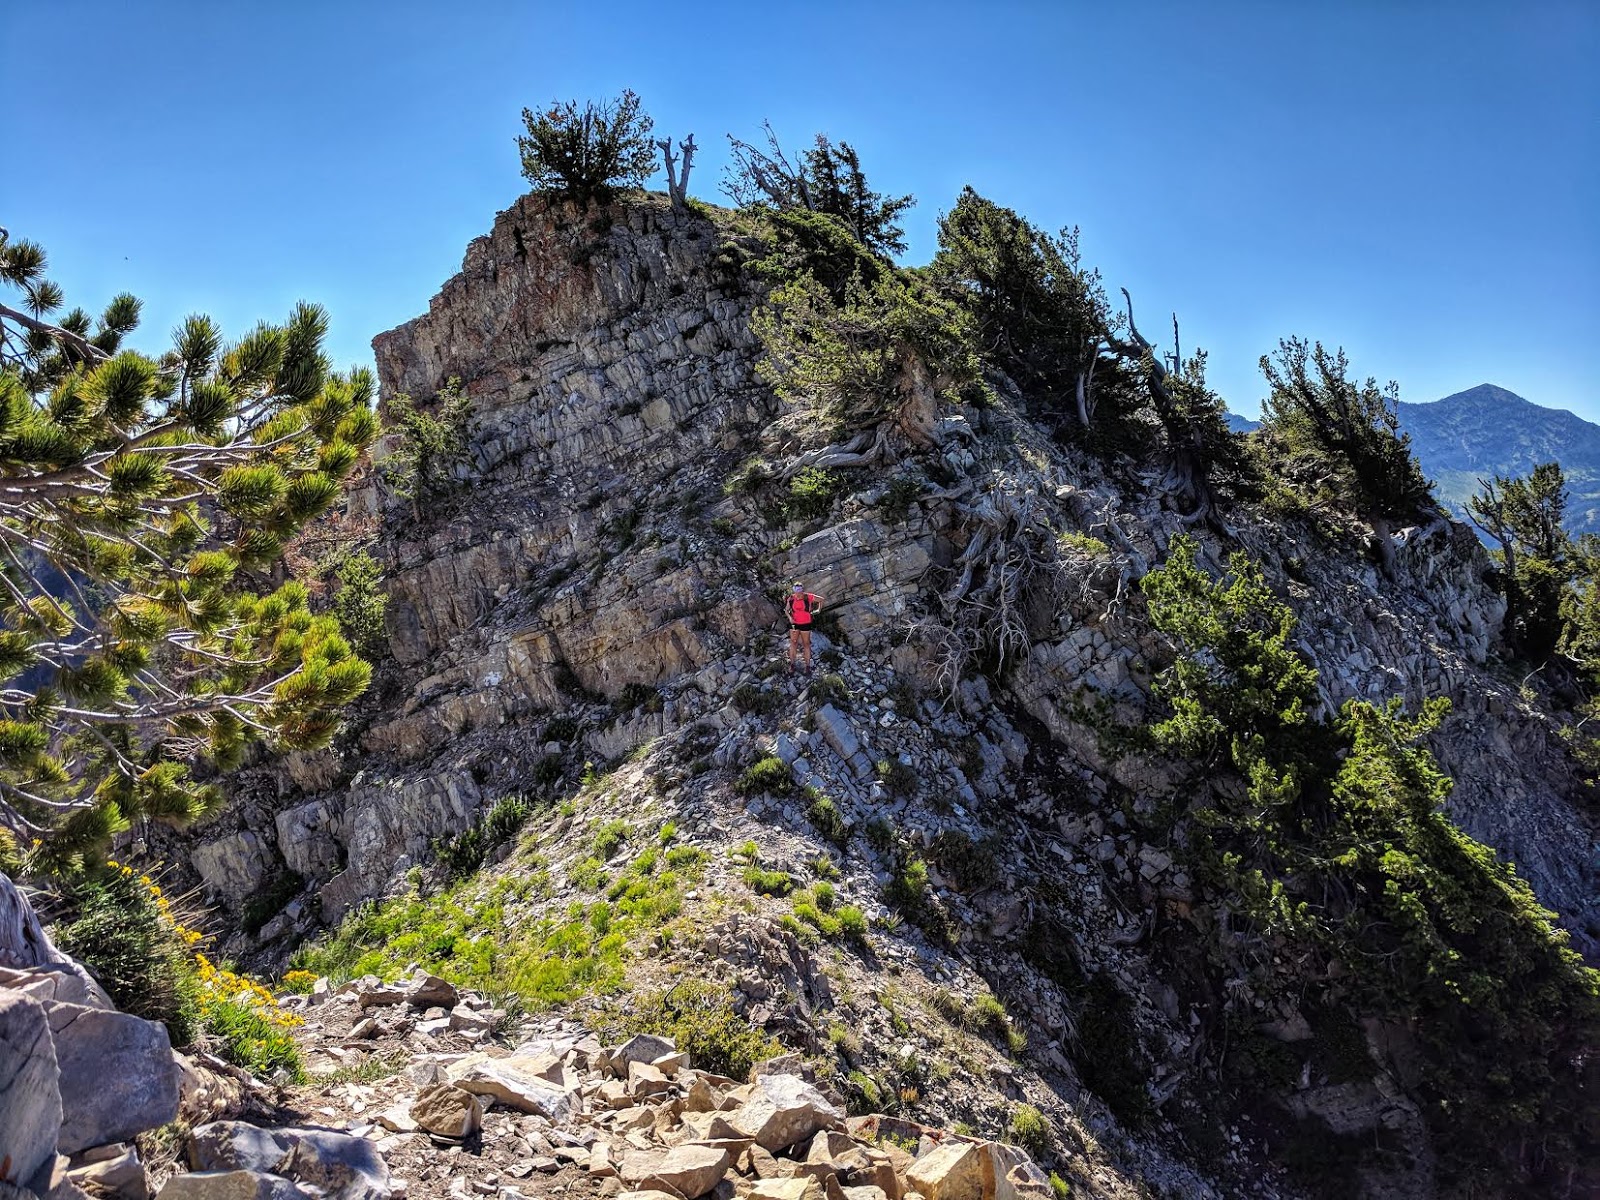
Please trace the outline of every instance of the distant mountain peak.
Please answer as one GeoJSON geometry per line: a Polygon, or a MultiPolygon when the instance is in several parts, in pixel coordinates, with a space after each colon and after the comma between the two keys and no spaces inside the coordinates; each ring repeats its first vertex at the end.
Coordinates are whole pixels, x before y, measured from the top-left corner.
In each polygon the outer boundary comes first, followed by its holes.
{"type": "Polygon", "coordinates": [[[1505,404],[1510,403],[1540,407],[1508,389],[1492,383],[1483,383],[1430,403],[1443,405],[1460,402],[1494,403],[1505,404]]]}

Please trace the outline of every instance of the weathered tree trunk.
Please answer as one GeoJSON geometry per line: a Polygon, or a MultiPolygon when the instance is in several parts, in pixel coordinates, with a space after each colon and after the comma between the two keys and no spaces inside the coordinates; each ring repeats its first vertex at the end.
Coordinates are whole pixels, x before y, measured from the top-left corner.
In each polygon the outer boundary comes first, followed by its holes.
{"type": "Polygon", "coordinates": [[[1396,554],[1391,523],[1386,517],[1374,517],[1371,522],[1379,560],[1380,570],[1386,579],[1393,579],[1396,574],[1396,554]]]}
{"type": "Polygon", "coordinates": [[[673,150],[673,142],[671,138],[657,139],[655,144],[662,151],[667,178],[669,195],[673,210],[680,214],[686,211],[687,188],[696,148],[692,134],[678,144],[682,154],[682,165],[681,174],[677,169],[678,157],[673,150]]]}
{"type": "Polygon", "coordinates": [[[0,965],[16,967],[34,967],[49,964],[70,962],[69,958],[55,947],[44,930],[29,900],[7,875],[0,874],[0,965]]]}

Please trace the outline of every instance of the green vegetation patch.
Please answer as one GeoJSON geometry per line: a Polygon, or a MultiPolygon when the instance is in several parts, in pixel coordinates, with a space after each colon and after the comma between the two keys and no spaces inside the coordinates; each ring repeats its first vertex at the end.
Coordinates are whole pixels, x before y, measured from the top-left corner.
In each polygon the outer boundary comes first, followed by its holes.
{"type": "Polygon", "coordinates": [[[774,756],[768,756],[755,763],[742,774],[736,785],[737,792],[747,796],[768,793],[775,795],[787,795],[793,791],[793,782],[789,768],[782,760],[774,756]]]}
{"type": "Polygon", "coordinates": [[[341,980],[368,973],[391,979],[413,961],[462,987],[516,994],[530,1012],[623,988],[625,962],[680,915],[683,895],[700,877],[703,857],[690,847],[675,847],[665,852],[651,845],[634,858],[610,884],[603,899],[575,901],[562,910],[536,917],[522,901],[535,882],[529,877],[503,876],[490,882],[460,883],[430,898],[414,893],[363,907],[350,914],[331,937],[298,953],[295,966],[341,980]]]}
{"type": "Polygon", "coordinates": [[[697,1068],[736,1079],[745,1079],[755,1064],[784,1052],[782,1044],[749,1023],[736,1009],[732,990],[707,980],[684,980],[666,989],[634,995],[625,1013],[617,1014],[606,1035],[617,1038],[635,1033],[648,1033],[671,1038],[679,1050],[687,1052],[697,1068]]]}

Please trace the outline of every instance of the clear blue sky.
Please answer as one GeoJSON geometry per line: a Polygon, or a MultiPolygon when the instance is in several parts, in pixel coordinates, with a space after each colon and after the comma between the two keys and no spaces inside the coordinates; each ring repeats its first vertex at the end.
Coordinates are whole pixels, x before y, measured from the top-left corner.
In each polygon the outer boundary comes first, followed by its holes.
{"type": "Polygon", "coordinates": [[[94,308],[124,288],[147,301],[141,344],[156,349],[185,312],[210,311],[234,334],[306,297],[329,307],[339,362],[368,361],[371,336],[422,312],[475,236],[523,189],[513,142],[523,105],[637,89],[662,132],[696,134],[703,151],[690,190],[717,200],[727,131],[752,136],[765,116],[795,146],[819,130],[857,145],[877,187],[918,196],[908,227],[912,263],[932,255],[935,220],[966,183],[1050,228],[1079,224],[1086,260],[1134,293],[1142,328],[1154,338],[1178,311],[1186,344],[1211,350],[1212,378],[1234,409],[1254,414],[1262,392],[1256,358],[1293,332],[1347,346],[1358,374],[1398,379],[1404,399],[1430,400],[1484,381],[1600,420],[1594,360],[1600,329],[1600,6],[1590,0],[1132,3],[579,3],[52,3],[0,4],[8,166],[0,176],[0,225],[45,243],[70,302],[94,308]]]}

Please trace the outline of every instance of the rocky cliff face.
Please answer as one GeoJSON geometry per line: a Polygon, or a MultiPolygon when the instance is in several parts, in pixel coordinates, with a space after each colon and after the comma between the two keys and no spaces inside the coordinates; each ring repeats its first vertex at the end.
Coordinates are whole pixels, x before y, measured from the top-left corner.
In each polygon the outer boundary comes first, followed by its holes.
{"type": "MultiPolygon", "coordinates": [[[[1185,926],[1207,920],[1171,850],[1132,831],[1154,767],[1104,758],[1084,708],[1096,699],[1134,720],[1148,704],[1148,667],[1167,653],[1139,617],[1128,587],[1185,527],[1149,479],[1119,476],[1040,437],[1010,406],[952,409],[920,467],[939,481],[897,506],[881,473],[853,471],[825,519],[786,523],[723,484],[763,443],[778,406],[757,377],[749,314],[759,294],[735,228],[647,201],[582,214],[529,196],[501,215],[423,316],[375,340],[384,392],[428,397],[459,376],[480,416],[457,496],[417,520],[373,486],[352,496],[352,511],[382,517],[391,659],[357,729],[339,750],[239,773],[230,810],[201,834],[190,861],[224,906],[274,899],[230,949],[269,957],[398,882],[498,798],[617,763],[641,746],[643,756],[538,835],[556,885],[517,918],[532,921],[584,897],[575,875],[598,821],[672,821],[717,863],[748,839],[770,863],[836,857],[841,897],[887,919],[879,894],[894,872],[893,840],[925,850],[946,940],[886,922],[871,963],[837,968],[853,987],[814,987],[836,968],[786,934],[784,970],[738,959],[755,935],[713,923],[687,960],[695,971],[739,982],[744,1012],[801,1045],[824,1047],[830,1019],[862,1032],[861,1071],[894,1072],[904,1034],[882,1014],[885,972],[910,981],[936,1026],[940,991],[968,1000],[992,988],[1030,1032],[1024,1058],[984,1054],[982,1077],[924,1088],[928,1117],[988,1119],[1024,1098],[1048,1114],[1087,1194],[1114,1195],[1158,1178],[1180,1195],[1295,1194],[1260,1158],[1249,1127],[1216,1134],[1199,1058],[1221,1038],[1222,1001],[1250,1006],[1248,980],[1229,998],[1191,991],[1173,965],[1185,926]],[[1030,615],[1031,649],[992,678],[973,675],[947,696],[914,629],[971,540],[974,507],[1001,494],[1025,499],[1037,527],[1080,535],[1060,544],[1062,589],[1053,611],[1030,615]],[[828,601],[819,644],[840,691],[771,676],[778,614],[768,589],[797,576],[828,601]],[[790,782],[834,799],[843,829],[824,830],[802,800],[729,787],[738,772],[771,753],[790,782]]],[[[1451,809],[1467,830],[1512,858],[1589,954],[1600,952],[1593,824],[1552,722],[1487,661],[1501,612],[1477,541],[1460,525],[1439,525],[1404,544],[1394,581],[1303,531],[1237,513],[1233,533],[1295,607],[1327,698],[1448,695],[1454,709],[1434,748],[1457,783],[1451,809]]],[[[1399,1137],[1404,1164],[1359,1180],[1368,1195],[1429,1195],[1432,1163],[1416,1108],[1378,1065],[1340,1074],[1319,1063],[1304,1013],[1254,1013],[1306,1068],[1279,1106],[1337,1136],[1399,1137]]],[[[777,928],[784,908],[749,896],[737,870],[713,867],[692,905],[737,896],[761,928],[777,928]]]]}

